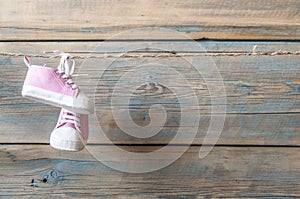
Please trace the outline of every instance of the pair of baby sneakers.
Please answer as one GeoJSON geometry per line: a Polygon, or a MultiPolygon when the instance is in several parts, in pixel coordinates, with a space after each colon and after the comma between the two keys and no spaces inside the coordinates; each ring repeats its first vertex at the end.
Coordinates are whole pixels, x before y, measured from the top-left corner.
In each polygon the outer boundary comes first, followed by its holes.
{"type": "Polygon", "coordinates": [[[75,64],[74,59],[71,63],[69,59],[70,55],[63,53],[61,56],[60,62],[57,69],[49,67],[36,65],[31,65],[29,58],[25,55],[24,60],[25,64],[28,68],[22,91],[22,96],[33,100],[61,108],[57,124],[51,134],[50,139],[50,145],[55,149],[71,151],[79,151],[83,149],[87,143],[89,130],[88,125],[88,114],[93,113],[94,107],[92,102],[78,87],[72,80],[75,64]]]}

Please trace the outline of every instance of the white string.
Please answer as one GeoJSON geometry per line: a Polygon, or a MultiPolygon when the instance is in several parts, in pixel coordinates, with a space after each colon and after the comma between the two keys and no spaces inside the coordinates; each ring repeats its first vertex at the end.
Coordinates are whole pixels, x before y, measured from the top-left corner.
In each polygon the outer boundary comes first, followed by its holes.
{"type": "Polygon", "coordinates": [[[55,50],[54,53],[60,55],[61,57],[60,62],[57,68],[57,73],[59,74],[63,74],[61,78],[68,79],[66,83],[73,86],[72,87],[73,91],[75,89],[79,87],[73,82],[72,78],[74,72],[75,66],[75,62],[76,61],[72,60],[72,66],[70,66],[68,60],[70,56],[68,53],[60,52],[62,51],[55,50]]]}

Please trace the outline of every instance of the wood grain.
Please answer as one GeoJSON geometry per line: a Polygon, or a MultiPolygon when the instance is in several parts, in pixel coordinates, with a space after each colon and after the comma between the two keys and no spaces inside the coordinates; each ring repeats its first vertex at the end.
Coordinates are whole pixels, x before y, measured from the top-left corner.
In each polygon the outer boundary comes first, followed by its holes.
{"type": "MultiPolygon", "coordinates": [[[[219,147],[215,147],[211,153],[203,159],[198,158],[199,147],[192,147],[179,159],[171,165],[161,170],[149,173],[139,174],[133,174],[118,172],[102,164],[115,161],[131,161],[121,158],[115,159],[113,155],[103,159],[102,163],[97,161],[85,150],[78,153],[70,153],[50,150],[49,146],[37,145],[2,145],[0,149],[0,188],[0,196],[29,197],[33,196],[39,198],[44,196],[63,198],[94,198],[98,197],[119,198],[165,198],[176,197],[181,198],[210,197],[228,197],[232,198],[251,197],[275,198],[280,197],[300,197],[299,186],[300,168],[298,148],[277,148],[219,147]]],[[[125,149],[137,152],[149,151],[150,147],[143,146],[139,147],[133,146],[125,149]]],[[[102,153],[107,153],[111,151],[110,146],[90,146],[102,153]]],[[[172,147],[175,152],[179,147],[172,147]]],[[[159,158],[152,161],[159,161],[159,158]]]]}
{"type": "MultiPolygon", "coordinates": [[[[202,53],[207,53],[200,57],[211,57],[218,68],[223,78],[227,97],[227,114],[223,131],[218,144],[272,145],[299,145],[300,114],[299,81],[299,55],[258,55],[228,56],[226,52],[237,53],[250,53],[256,45],[255,51],[265,53],[275,52],[280,50],[284,51],[295,52],[299,50],[299,42],[199,42],[203,49],[192,48],[189,52],[192,56],[197,57],[202,53]],[[209,55],[211,53],[219,55],[217,56],[209,55]]],[[[137,94],[133,96],[130,107],[132,120],[141,126],[150,123],[147,111],[152,103],[161,103],[168,109],[167,121],[163,130],[154,137],[146,139],[137,139],[124,133],[116,124],[110,110],[109,102],[113,88],[119,77],[126,71],[130,70],[131,65],[143,60],[154,61],[158,58],[149,58],[118,58],[103,75],[99,85],[97,73],[103,69],[89,65],[89,60],[94,61],[103,65],[113,58],[91,59],[76,59],[77,65],[81,67],[80,73],[89,73],[89,77],[83,76],[76,79],[80,86],[90,95],[94,95],[94,89],[97,85],[96,96],[96,115],[91,116],[90,123],[90,130],[91,134],[90,143],[105,143],[104,135],[108,136],[114,143],[120,144],[124,143],[139,144],[167,144],[176,133],[180,124],[180,108],[175,96],[166,89],[161,94],[142,85],[137,94]],[[99,130],[97,121],[99,121],[104,131],[103,135],[99,130]],[[92,84],[86,81],[93,79],[92,84]],[[82,65],[83,60],[87,63],[82,65]]],[[[1,88],[0,139],[2,143],[48,143],[49,134],[56,123],[59,109],[25,99],[20,94],[26,71],[21,57],[0,56],[1,71],[1,88]]],[[[60,49],[78,56],[104,55],[105,53],[115,55],[122,53],[122,47],[126,42],[108,42],[95,52],[91,52],[96,42],[60,42],[36,43],[20,42],[10,43],[2,42],[0,46],[1,52],[22,53],[33,55],[42,55],[42,51],[49,51],[55,49],[60,49]]],[[[171,65],[190,81],[198,97],[199,106],[189,108],[199,108],[201,116],[198,132],[193,144],[201,144],[207,130],[211,115],[210,110],[211,106],[209,93],[202,78],[178,57],[159,58],[163,63],[171,65]]],[[[32,63],[46,63],[50,66],[57,66],[58,58],[41,58],[32,57],[32,63]]],[[[169,80],[169,85],[173,84],[176,77],[165,75],[160,77],[169,80]]],[[[168,54],[164,52],[150,52],[154,55],[168,54]]],[[[163,42],[156,42],[154,46],[163,46],[163,42]]],[[[146,49],[134,54],[149,53],[146,49]]],[[[140,46],[139,42],[130,42],[134,46],[140,46]]],[[[186,143],[186,139],[182,139],[180,143],[186,143]]],[[[177,43],[167,42],[171,46],[177,43]]],[[[190,94],[182,97],[190,98],[190,94]]],[[[124,118],[128,123],[130,118],[124,118]]],[[[45,54],[49,57],[52,54],[45,54]]]]}
{"type": "MultiPolygon", "coordinates": [[[[112,1],[78,0],[74,1],[60,0],[25,0],[0,1],[0,198],[195,198],[293,198],[300,197],[300,150],[300,41],[300,0],[262,0],[258,1],[196,0],[177,1],[173,0],[124,0],[112,1]],[[56,49],[71,53],[76,60],[78,77],[74,79],[87,94],[95,99],[96,113],[89,116],[90,134],[89,143],[83,151],[76,153],[54,150],[49,145],[49,134],[55,125],[60,109],[25,99],[20,95],[26,72],[22,59],[23,54],[30,55],[33,64],[44,64],[54,68],[58,63],[58,59],[47,53],[56,49]],[[217,82],[216,73],[210,74],[205,78],[195,70],[195,64],[201,65],[200,70],[205,75],[215,63],[223,79],[227,101],[218,102],[217,107],[226,103],[226,118],[221,136],[213,150],[203,159],[199,159],[199,150],[203,148],[204,139],[212,117],[220,116],[219,112],[211,114],[213,100],[222,97],[220,93],[213,95],[208,89],[210,83],[217,82]],[[110,101],[130,96],[130,104],[116,103],[118,110],[130,109],[130,117],[122,117],[125,127],[132,123],[142,126],[150,124],[149,108],[154,104],[163,105],[167,111],[166,123],[161,131],[153,137],[142,139],[130,136],[121,129],[112,115],[110,101]],[[160,170],[149,173],[133,174],[113,170],[107,165],[124,163],[128,167],[146,167],[171,160],[189,144],[188,134],[195,125],[199,130],[188,150],[174,163],[160,170]],[[146,153],[161,149],[174,138],[180,125],[186,125],[186,130],[180,141],[168,146],[169,150],[147,160],[146,153]],[[113,92],[122,77],[136,66],[152,66],[163,63],[149,75],[134,70],[125,80],[119,93],[113,92]],[[200,110],[201,118],[199,124],[181,123],[182,110],[200,110]],[[183,83],[185,79],[197,97],[198,104],[183,105],[178,99],[190,100],[194,96],[183,83]],[[139,160],[134,156],[127,157],[114,151],[117,147],[130,152],[146,155],[139,160]],[[124,88],[133,88],[130,80],[144,78],[130,93],[124,88]],[[155,32],[157,27],[175,31],[165,34],[155,32]],[[162,72],[168,66],[179,72],[181,76],[172,74],[169,70],[162,72]],[[131,33],[133,29],[152,30],[151,35],[145,32],[131,33]],[[182,93],[173,93],[172,86],[182,93]],[[113,37],[114,41],[100,42],[113,37]],[[185,60],[193,61],[194,67],[185,60]],[[126,35],[114,37],[127,31],[126,35]]],[[[187,121],[192,121],[196,115],[189,112],[187,121]]]]}
{"type": "Polygon", "coordinates": [[[120,32],[136,28],[151,27],[162,27],[171,29],[188,35],[194,39],[208,38],[209,39],[280,39],[291,40],[300,39],[299,28],[299,22],[300,18],[299,11],[300,6],[299,1],[295,0],[282,1],[278,0],[272,0],[250,1],[244,0],[236,1],[214,0],[191,0],[183,1],[163,0],[165,1],[157,0],[151,1],[147,0],[137,1],[132,0],[112,1],[98,1],[94,0],[69,2],[64,0],[47,1],[43,0],[37,2],[32,0],[27,1],[17,0],[10,1],[0,1],[1,22],[0,27],[0,40],[101,40],[106,39],[120,32]]]}

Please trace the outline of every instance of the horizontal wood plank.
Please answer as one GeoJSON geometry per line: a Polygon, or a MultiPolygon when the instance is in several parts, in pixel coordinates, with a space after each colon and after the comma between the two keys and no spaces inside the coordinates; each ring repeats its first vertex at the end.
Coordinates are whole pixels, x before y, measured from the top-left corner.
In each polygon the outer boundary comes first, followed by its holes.
{"type": "MultiPolygon", "coordinates": [[[[299,43],[273,42],[199,42],[204,49],[191,48],[190,55],[196,57],[203,53],[209,53],[199,56],[204,57],[211,57],[218,68],[223,78],[227,97],[227,114],[222,134],[218,143],[223,144],[295,145],[299,145],[300,114],[299,85],[299,55],[270,55],[274,52],[281,50],[295,53],[299,48],[299,43]],[[252,51],[255,45],[255,52],[267,53],[268,55],[247,54],[252,51]],[[237,56],[227,56],[227,52],[245,54],[237,56]]],[[[82,58],[76,59],[78,67],[77,72],[90,74],[75,79],[86,92],[93,97],[95,93],[96,115],[90,116],[90,128],[91,136],[90,143],[105,143],[104,134],[111,139],[114,143],[151,144],[167,144],[176,133],[180,124],[180,108],[175,96],[165,89],[164,93],[156,93],[142,86],[138,93],[134,96],[130,106],[132,120],[141,126],[150,123],[147,110],[154,103],[161,103],[168,109],[168,116],[165,126],[161,132],[152,138],[144,139],[138,139],[124,133],[116,124],[110,110],[110,104],[112,89],[120,76],[126,71],[130,70],[130,64],[136,64],[138,60],[149,60],[158,58],[119,58],[106,71],[101,78],[96,74],[103,69],[89,65],[89,60],[102,63],[115,58],[86,58],[92,55],[100,56],[106,54],[119,55],[125,42],[108,42],[101,48],[93,51],[94,42],[65,42],[33,43],[19,42],[10,44],[5,42],[0,44],[1,52],[47,56],[44,58],[32,57],[32,62],[37,64],[44,63],[54,67],[58,64],[58,58],[50,58],[51,54],[42,55],[42,50],[49,51],[55,49],[60,49],[82,58]],[[99,132],[99,121],[104,133],[99,132]],[[97,84],[100,78],[101,86],[97,84]],[[145,95],[149,90],[151,95],[145,95]],[[82,64],[84,60],[87,64],[82,64]],[[93,91],[97,85],[97,90],[93,91]]],[[[21,91],[26,72],[26,68],[23,63],[22,57],[8,56],[0,56],[1,71],[1,88],[0,139],[2,143],[48,143],[49,134],[56,123],[59,109],[25,99],[21,95],[21,91]],[[44,128],[39,128],[42,123],[44,128]]],[[[201,144],[206,133],[211,116],[210,109],[210,97],[205,82],[194,70],[184,70],[186,66],[179,57],[166,57],[158,59],[164,63],[171,65],[182,74],[192,85],[198,97],[199,106],[189,107],[200,110],[201,118],[197,134],[193,144],[201,144]]],[[[170,86],[174,77],[167,74],[160,77],[169,80],[170,86]]],[[[170,55],[164,52],[150,52],[154,55],[170,55]]],[[[163,46],[163,42],[156,42],[153,46],[163,46]]],[[[135,54],[150,53],[146,50],[135,54]]],[[[186,143],[187,139],[182,138],[181,143],[186,143]]],[[[190,94],[185,95],[181,97],[189,98],[190,94]]],[[[129,118],[122,118],[126,121],[131,122],[129,118]]],[[[138,41],[131,44],[139,46],[138,41]]],[[[174,42],[174,46],[179,45],[174,42]]]]}
{"type": "MultiPolygon", "coordinates": [[[[1,145],[0,152],[0,196],[27,197],[45,197],[45,196],[66,198],[99,197],[146,198],[173,197],[184,198],[207,197],[228,197],[232,198],[251,197],[275,198],[286,197],[300,197],[299,186],[300,168],[298,148],[286,148],[260,147],[256,148],[234,147],[215,147],[211,153],[203,159],[199,159],[198,155],[199,147],[192,147],[179,159],[169,166],[160,170],[149,173],[138,174],[122,173],[103,165],[103,163],[132,161],[121,157],[116,159],[114,155],[107,156],[100,163],[92,157],[87,150],[77,153],[64,152],[51,150],[49,146],[37,145],[1,145]]],[[[153,150],[153,147],[140,146],[124,147],[124,149],[136,152],[142,152],[153,150]]],[[[104,153],[111,153],[111,146],[90,146],[95,150],[104,153]]],[[[160,157],[168,156],[168,154],[161,154],[155,161],[160,161],[160,157]]],[[[176,152],[179,147],[174,147],[168,153],[176,152]]]]}
{"type": "MultiPolygon", "coordinates": [[[[1,23],[0,28],[0,40],[86,40],[90,39],[95,40],[100,40],[108,38],[123,31],[137,28],[152,27],[159,27],[168,28],[188,35],[194,39],[208,38],[213,39],[280,39],[291,40],[300,39],[299,28],[299,23],[300,17],[299,13],[300,3],[296,0],[283,1],[277,0],[272,0],[250,1],[244,0],[236,1],[214,0],[195,0],[179,1],[167,0],[161,1],[157,0],[151,1],[146,0],[138,1],[129,0],[115,1],[98,1],[94,0],[70,2],[61,0],[49,1],[43,0],[38,2],[31,0],[28,1],[16,0],[0,2],[1,23]]],[[[169,39],[167,36],[163,39],[169,39]]]]}
{"type": "MultiPolygon", "coordinates": [[[[299,132],[299,122],[300,114],[263,114],[235,115],[227,114],[224,126],[218,144],[247,145],[293,145],[298,146],[300,137],[299,132]]],[[[47,107],[42,111],[31,111],[27,113],[17,114],[1,114],[0,120],[1,122],[1,129],[0,133],[1,139],[1,143],[49,143],[49,136],[55,125],[59,114],[59,109],[47,107]]],[[[124,131],[117,127],[114,121],[107,118],[101,118],[101,130],[98,123],[98,119],[95,115],[91,115],[89,123],[90,127],[90,134],[89,143],[107,143],[105,136],[109,138],[114,144],[166,144],[171,141],[178,131],[179,124],[173,123],[173,126],[166,126],[156,135],[150,138],[144,139],[135,138],[124,133],[124,131]]],[[[203,116],[200,121],[197,136],[193,139],[193,144],[202,144],[207,131],[208,125],[210,120],[209,116],[203,116]]],[[[183,144],[188,142],[188,138],[183,137],[178,144],[183,144]]],[[[41,108],[36,108],[36,110],[41,110],[41,108]]]]}

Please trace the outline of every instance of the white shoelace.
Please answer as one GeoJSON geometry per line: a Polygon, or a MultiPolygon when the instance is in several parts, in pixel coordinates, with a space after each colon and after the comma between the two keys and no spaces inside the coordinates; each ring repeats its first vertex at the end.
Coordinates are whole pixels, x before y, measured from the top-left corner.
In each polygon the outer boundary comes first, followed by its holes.
{"type": "Polygon", "coordinates": [[[78,88],[78,86],[73,82],[72,77],[74,70],[75,66],[75,62],[73,59],[73,63],[71,67],[70,66],[68,60],[68,59],[70,55],[66,53],[60,53],[61,57],[60,62],[57,69],[57,73],[59,74],[63,74],[61,78],[68,79],[66,83],[69,85],[71,85],[71,88],[74,90],[78,88]]]}
{"type": "Polygon", "coordinates": [[[81,126],[80,125],[80,115],[78,114],[76,114],[66,110],[64,110],[62,114],[62,119],[60,120],[60,124],[66,123],[70,123],[75,125],[75,128],[76,126],[79,130],[81,126]]]}

